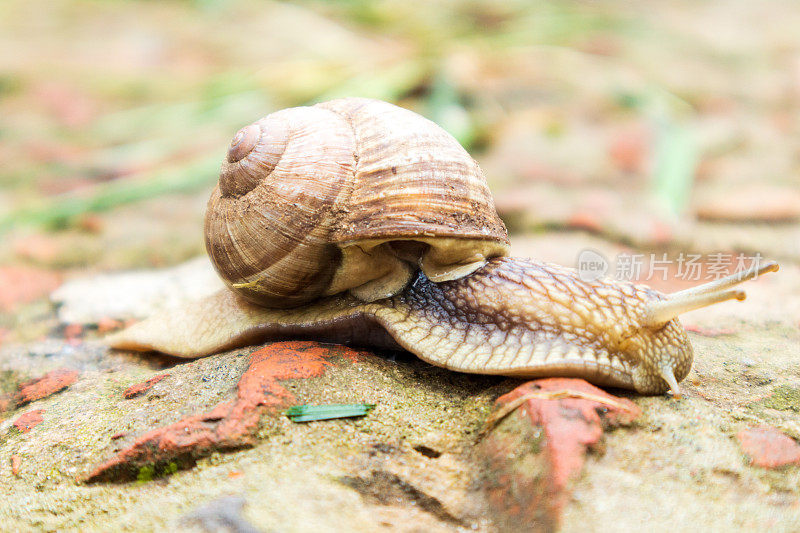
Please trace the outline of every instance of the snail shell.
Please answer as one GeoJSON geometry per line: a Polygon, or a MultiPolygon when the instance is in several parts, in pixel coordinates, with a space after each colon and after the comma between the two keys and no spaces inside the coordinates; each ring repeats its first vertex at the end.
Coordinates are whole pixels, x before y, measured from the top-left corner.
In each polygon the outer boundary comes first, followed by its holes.
{"type": "Polygon", "coordinates": [[[490,192],[479,166],[452,136],[430,121],[414,113],[384,102],[348,97],[309,107],[294,108],[276,112],[238,131],[230,146],[218,185],[209,200],[205,224],[206,247],[213,264],[227,285],[251,302],[270,307],[293,307],[326,295],[349,291],[366,302],[387,297],[401,291],[418,267],[434,282],[464,277],[483,265],[488,258],[506,255],[509,247],[505,227],[496,213],[490,192]]]}

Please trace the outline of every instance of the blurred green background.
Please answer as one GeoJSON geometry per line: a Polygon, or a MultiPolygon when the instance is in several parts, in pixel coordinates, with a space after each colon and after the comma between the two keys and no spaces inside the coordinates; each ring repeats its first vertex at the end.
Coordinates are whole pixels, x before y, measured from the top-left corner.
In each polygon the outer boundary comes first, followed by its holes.
{"type": "Polygon", "coordinates": [[[800,257],[800,36],[800,6],[794,1],[471,1],[359,0],[328,2],[175,1],[4,0],[0,10],[0,262],[59,270],[112,269],[171,264],[204,252],[200,230],[204,205],[230,138],[241,127],[274,110],[344,96],[367,96],[392,101],[429,117],[450,131],[481,162],[513,238],[548,231],[584,231],[637,250],[755,251],[791,261],[800,257]]]}

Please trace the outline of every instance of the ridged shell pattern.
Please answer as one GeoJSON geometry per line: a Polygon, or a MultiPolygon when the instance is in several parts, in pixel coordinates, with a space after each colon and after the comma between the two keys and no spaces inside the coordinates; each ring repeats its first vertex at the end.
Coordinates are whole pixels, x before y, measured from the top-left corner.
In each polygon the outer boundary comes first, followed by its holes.
{"type": "Polygon", "coordinates": [[[402,289],[419,262],[432,279],[452,279],[480,267],[486,258],[506,254],[508,247],[506,231],[497,214],[480,168],[455,139],[433,123],[412,112],[387,103],[369,99],[349,98],[276,112],[237,132],[221,170],[220,181],[209,200],[205,226],[206,246],[213,263],[225,282],[248,300],[269,307],[294,307],[323,295],[349,290],[367,300],[388,296],[402,289]]]}
{"type": "Polygon", "coordinates": [[[438,125],[416,113],[381,101],[351,98],[331,101],[318,105],[342,115],[353,128],[358,158],[349,211],[332,234],[339,242],[393,236],[427,236],[506,240],[506,230],[496,213],[490,191],[479,166],[457,141],[438,125]]]}

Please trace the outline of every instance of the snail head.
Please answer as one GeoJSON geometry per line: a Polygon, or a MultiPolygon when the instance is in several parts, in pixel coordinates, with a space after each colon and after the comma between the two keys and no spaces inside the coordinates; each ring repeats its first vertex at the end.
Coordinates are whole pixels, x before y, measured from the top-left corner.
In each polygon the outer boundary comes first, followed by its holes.
{"type": "Polygon", "coordinates": [[[680,397],[680,390],[678,384],[689,372],[692,360],[692,349],[684,330],[676,318],[681,314],[731,299],[744,300],[746,296],[744,290],[735,287],[744,282],[766,273],[776,271],[780,268],[776,262],[768,262],[723,278],[678,292],[660,296],[647,302],[640,314],[638,333],[630,340],[639,344],[639,359],[641,363],[631,376],[638,388],[663,389],[665,382],[674,396],[680,397]]]}

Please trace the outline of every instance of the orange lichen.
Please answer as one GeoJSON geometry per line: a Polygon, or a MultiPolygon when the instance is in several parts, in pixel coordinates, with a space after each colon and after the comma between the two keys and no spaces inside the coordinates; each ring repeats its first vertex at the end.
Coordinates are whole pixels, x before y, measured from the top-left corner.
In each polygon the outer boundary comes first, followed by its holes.
{"type": "Polygon", "coordinates": [[[6,395],[0,396],[0,412],[13,410],[34,401],[48,397],[68,387],[76,381],[79,374],[77,371],[62,368],[50,372],[38,378],[20,384],[16,392],[6,395]]]}
{"type": "Polygon", "coordinates": [[[49,372],[43,376],[20,385],[19,390],[19,401],[18,406],[40,399],[47,397],[68,387],[76,381],[79,374],[78,371],[65,369],[62,368],[49,372]]]}
{"type": "Polygon", "coordinates": [[[12,476],[18,477],[21,469],[21,458],[18,454],[13,454],[10,459],[12,476]]]}
{"type": "Polygon", "coordinates": [[[124,399],[131,399],[144,394],[152,388],[157,383],[171,375],[169,374],[162,374],[153,377],[143,382],[131,386],[123,392],[124,399]]]}
{"type": "Polygon", "coordinates": [[[13,423],[14,427],[22,433],[26,433],[38,425],[43,422],[44,409],[36,409],[23,414],[13,423]]]}

